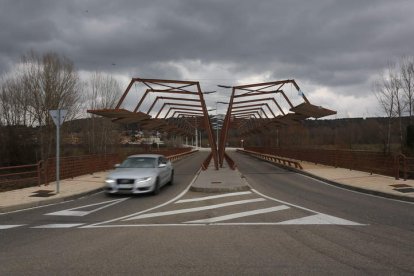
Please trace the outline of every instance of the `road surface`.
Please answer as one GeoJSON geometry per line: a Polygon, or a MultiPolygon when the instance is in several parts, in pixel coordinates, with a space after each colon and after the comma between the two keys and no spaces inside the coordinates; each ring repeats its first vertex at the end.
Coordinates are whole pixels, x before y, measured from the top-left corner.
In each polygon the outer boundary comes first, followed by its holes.
{"type": "Polygon", "coordinates": [[[74,275],[130,274],[137,275],[211,275],[340,274],[387,274],[412,275],[414,271],[414,204],[366,195],[338,188],[274,166],[242,154],[231,153],[241,173],[252,187],[250,191],[210,194],[191,192],[188,188],[207,153],[198,153],[175,163],[175,184],[162,189],[158,196],[117,196],[109,197],[101,193],[64,203],[28,210],[0,215],[0,275],[74,275]]]}

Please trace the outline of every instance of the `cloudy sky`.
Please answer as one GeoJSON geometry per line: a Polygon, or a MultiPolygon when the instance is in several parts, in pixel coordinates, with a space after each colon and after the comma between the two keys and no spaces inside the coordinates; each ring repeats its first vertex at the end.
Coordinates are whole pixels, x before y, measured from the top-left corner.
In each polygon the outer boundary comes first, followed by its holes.
{"type": "Polygon", "coordinates": [[[0,0],[0,74],[7,72],[19,59],[21,55],[33,50],[40,52],[54,51],[71,59],[83,76],[94,71],[107,72],[117,77],[125,88],[131,77],[199,80],[204,91],[217,89],[217,93],[206,96],[209,105],[213,106],[215,101],[226,100],[229,91],[217,88],[217,84],[236,85],[284,79],[295,79],[310,101],[314,104],[337,110],[337,117],[368,117],[382,115],[371,89],[373,80],[381,73],[390,61],[397,61],[403,56],[414,56],[414,0],[392,0],[285,0],[152,0],[148,1],[132,0],[0,0]]]}

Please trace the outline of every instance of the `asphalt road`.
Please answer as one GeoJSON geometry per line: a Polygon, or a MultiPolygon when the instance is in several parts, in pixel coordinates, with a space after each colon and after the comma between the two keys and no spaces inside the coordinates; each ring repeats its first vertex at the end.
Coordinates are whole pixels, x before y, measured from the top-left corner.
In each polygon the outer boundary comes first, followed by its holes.
{"type": "Polygon", "coordinates": [[[414,271],[414,205],[340,189],[276,167],[272,165],[241,154],[231,154],[241,172],[253,189],[245,192],[221,194],[207,194],[191,192],[186,190],[207,154],[200,153],[179,161],[175,165],[175,184],[162,189],[158,196],[122,196],[108,197],[101,193],[65,203],[19,212],[0,215],[0,275],[111,275],[115,274],[146,275],[227,275],[328,274],[384,274],[412,275],[414,271]]]}

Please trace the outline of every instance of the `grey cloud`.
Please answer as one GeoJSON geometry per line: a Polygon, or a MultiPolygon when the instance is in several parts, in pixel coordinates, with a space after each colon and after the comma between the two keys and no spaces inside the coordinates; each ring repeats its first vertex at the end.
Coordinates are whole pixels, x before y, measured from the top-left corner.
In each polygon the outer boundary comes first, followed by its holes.
{"type": "Polygon", "coordinates": [[[414,5],[411,1],[333,1],[329,0],[311,1],[275,1],[271,0],[251,1],[222,0],[208,1],[175,0],[167,1],[97,1],[84,1],[78,0],[56,1],[49,0],[27,1],[2,1],[0,5],[0,22],[2,26],[0,33],[0,73],[7,70],[7,63],[17,62],[18,57],[31,49],[39,51],[55,51],[71,58],[80,70],[97,70],[150,77],[179,78],[183,75],[171,62],[184,64],[189,60],[199,60],[201,65],[220,64],[234,77],[270,72],[273,78],[297,78],[314,84],[344,91],[343,87],[356,85],[367,86],[367,80],[384,66],[388,60],[411,54],[414,37],[412,30],[414,5]]]}

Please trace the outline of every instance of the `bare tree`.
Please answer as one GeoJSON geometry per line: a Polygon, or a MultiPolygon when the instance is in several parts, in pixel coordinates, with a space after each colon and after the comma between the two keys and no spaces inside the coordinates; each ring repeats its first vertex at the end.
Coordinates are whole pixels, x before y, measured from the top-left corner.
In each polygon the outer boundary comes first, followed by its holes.
{"type": "MultiPolygon", "coordinates": [[[[90,78],[86,85],[85,101],[87,109],[107,109],[114,108],[121,94],[121,88],[115,77],[101,73],[95,72],[90,78]]],[[[108,150],[108,145],[117,142],[118,136],[115,124],[109,120],[101,118],[91,114],[87,129],[86,130],[86,137],[89,153],[106,153],[108,150]]]]}
{"type": "Polygon", "coordinates": [[[38,134],[40,145],[40,154],[42,159],[46,159],[50,154],[52,149],[53,129],[49,114],[49,110],[56,109],[67,109],[69,118],[76,117],[79,110],[79,78],[72,62],[66,57],[57,55],[56,53],[48,53],[40,55],[33,51],[22,57],[22,73],[21,82],[23,85],[23,90],[29,102],[29,106],[28,110],[34,119],[34,123],[39,129],[38,134]]]}
{"type": "Polygon", "coordinates": [[[403,57],[400,65],[401,77],[401,87],[404,93],[406,103],[410,118],[410,120],[411,124],[413,119],[414,103],[414,58],[412,57],[403,57]]]}
{"type": "Polygon", "coordinates": [[[381,75],[378,80],[374,82],[373,90],[383,110],[387,115],[388,119],[387,142],[385,151],[390,152],[391,135],[392,123],[392,118],[397,117],[399,124],[399,132],[400,146],[402,149],[403,142],[402,121],[402,117],[405,110],[405,102],[403,98],[402,88],[401,81],[399,73],[396,69],[396,66],[390,63],[386,71],[386,72],[381,75]]]}

